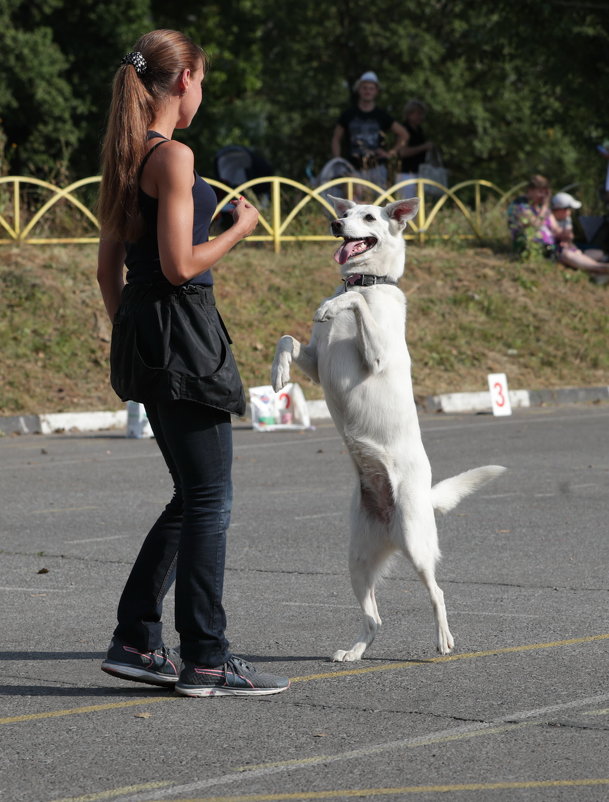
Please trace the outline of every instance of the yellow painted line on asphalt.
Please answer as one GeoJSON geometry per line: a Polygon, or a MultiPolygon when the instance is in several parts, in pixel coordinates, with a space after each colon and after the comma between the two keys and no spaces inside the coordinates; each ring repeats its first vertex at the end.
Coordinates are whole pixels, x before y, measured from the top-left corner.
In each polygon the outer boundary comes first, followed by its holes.
{"type": "Polygon", "coordinates": [[[173,700],[177,697],[170,696],[164,697],[148,697],[130,701],[92,705],[66,709],[10,717],[0,718],[0,724],[8,724],[22,722],[87,713],[145,705],[173,700]]]}
{"type": "Polygon", "coordinates": [[[354,789],[344,789],[329,791],[307,792],[308,791],[267,794],[253,794],[234,796],[222,796],[169,800],[165,802],[280,802],[284,800],[307,800],[386,796],[403,794],[438,793],[456,793],[462,791],[526,790],[552,788],[596,787],[609,785],[609,778],[584,778],[572,780],[525,781],[440,785],[430,785],[378,788],[354,789]]]}
{"type": "Polygon", "coordinates": [[[606,715],[609,714],[609,708],[605,708],[605,709],[596,710],[592,711],[586,711],[582,713],[583,715],[590,716],[606,715]]]}
{"type": "Polygon", "coordinates": [[[53,800],[53,802],[96,802],[99,800],[111,799],[122,795],[159,789],[170,784],[170,781],[156,781],[137,785],[131,785],[105,791],[72,797],[53,800]]]}
{"type": "MultiPolygon", "coordinates": [[[[483,651],[443,656],[417,661],[402,661],[361,668],[335,671],[299,676],[291,678],[292,683],[312,681],[320,679],[331,679],[400,669],[431,664],[473,659],[493,656],[592,643],[609,639],[609,633],[555,641],[501,648],[483,651]]],[[[0,718],[0,725],[31,721],[63,716],[117,709],[158,702],[175,701],[178,697],[171,695],[150,697],[122,702],[94,705],[11,717],[0,718]]]]}
{"type": "Polygon", "coordinates": [[[291,682],[302,682],[320,679],[385,671],[414,666],[418,666],[437,663],[441,663],[506,654],[515,653],[595,642],[609,639],[609,633],[549,642],[507,647],[483,651],[448,655],[415,661],[407,661],[384,664],[377,666],[307,675],[291,678],[291,682]]]}

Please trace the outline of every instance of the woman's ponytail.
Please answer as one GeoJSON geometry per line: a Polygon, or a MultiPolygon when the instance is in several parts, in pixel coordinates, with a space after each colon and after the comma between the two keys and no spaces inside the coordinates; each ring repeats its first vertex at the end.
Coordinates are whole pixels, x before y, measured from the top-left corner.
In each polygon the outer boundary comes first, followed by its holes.
{"type": "Polygon", "coordinates": [[[106,132],[102,148],[102,177],[98,210],[100,222],[105,236],[121,241],[135,241],[141,233],[141,220],[138,201],[139,170],[147,150],[146,135],[159,104],[171,90],[174,81],[184,69],[189,68],[193,71],[202,64],[206,68],[206,58],[202,51],[183,34],[169,30],[157,30],[144,35],[136,44],[133,51],[124,57],[115,75],[106,132]]]}

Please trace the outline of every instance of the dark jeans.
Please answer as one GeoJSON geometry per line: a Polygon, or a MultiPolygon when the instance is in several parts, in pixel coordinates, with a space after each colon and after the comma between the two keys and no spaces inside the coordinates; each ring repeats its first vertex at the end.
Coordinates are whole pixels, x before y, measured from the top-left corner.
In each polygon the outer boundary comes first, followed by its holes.
{"type": "Polygon", "coordinates": [[[228,642],[225,637],[226,618],[222,603],[227,528],[229,524],[232,501],[231,467],[232,463],[232,434],[230,414],[194,402],[180,401],[146,404],[147,415],[174,484],[174,495],[146,537],[119,601],[116,636],[140,650],[154,650],[162,645],[162,611],[163,599],[175,578],[175,624],[179,633],[182,659],[213,666],[222,664],[228,656],[228,642]]]}

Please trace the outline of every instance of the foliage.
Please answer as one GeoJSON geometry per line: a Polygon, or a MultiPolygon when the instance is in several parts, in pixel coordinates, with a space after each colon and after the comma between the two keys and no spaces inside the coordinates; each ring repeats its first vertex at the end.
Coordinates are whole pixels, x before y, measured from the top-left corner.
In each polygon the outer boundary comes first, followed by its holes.
{"type": "Polygon", "coordinates": [[[0,0],[0,98],[10,171],[48,177],[70,173],[71,178],[97,173],[99,149],[112,76],[121,56],[141,33],[153,27],[179,28],[201,42],[213,60],[206,83],[204,107],[189,131],[178,134],[196,149],[200,171],[211,175],[215,150],[228,143],[258,147],[278,173],[301,179],[310,161],[318,171],[330,156],[330,139],[337,115],[350,100],[350,86],[364,70],[375,69],[384,85],[379,102],[399,118],[406,99],[417,96],[429,103],[428,134],[441,146],[453,181],[482,176],[506,187],[534,172],[546,173],[557,186],[577,182],[597,187],[605,166],[594,146],[609,134],[609,109],[598,101],[599,87],[607,86],[609,75],[609,20],[603,0],[548,0],[534,4],[527,0],[428,0],[402,0],[396,8],[395,0],[338,0],[322,7],[312,0],[292,4],[274,0],[184,0],[177,6],[156,0],[108,0],[102,4],[89,0],[0,0]]]}

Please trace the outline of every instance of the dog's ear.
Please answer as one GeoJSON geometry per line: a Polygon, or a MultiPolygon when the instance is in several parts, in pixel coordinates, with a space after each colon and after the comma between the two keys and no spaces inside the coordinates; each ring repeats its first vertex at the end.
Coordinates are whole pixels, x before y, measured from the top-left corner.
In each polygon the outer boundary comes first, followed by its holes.
{"type": "Polygon", "coordinates": [[[420,201],[418,197],[398,201],[388,204],[384,207],[386,212],[390,218],[396,220],[401,228],[405,227],[406,223],[416,215],[419,209],[420,201]]]}
{"type": "Polygon", "coordinates": [[[358,204],[353,201],[346,199],[332,196],[328,194],[327,197],[332,203],[338,215],[341,216],[350,208],[358,204]]]}

